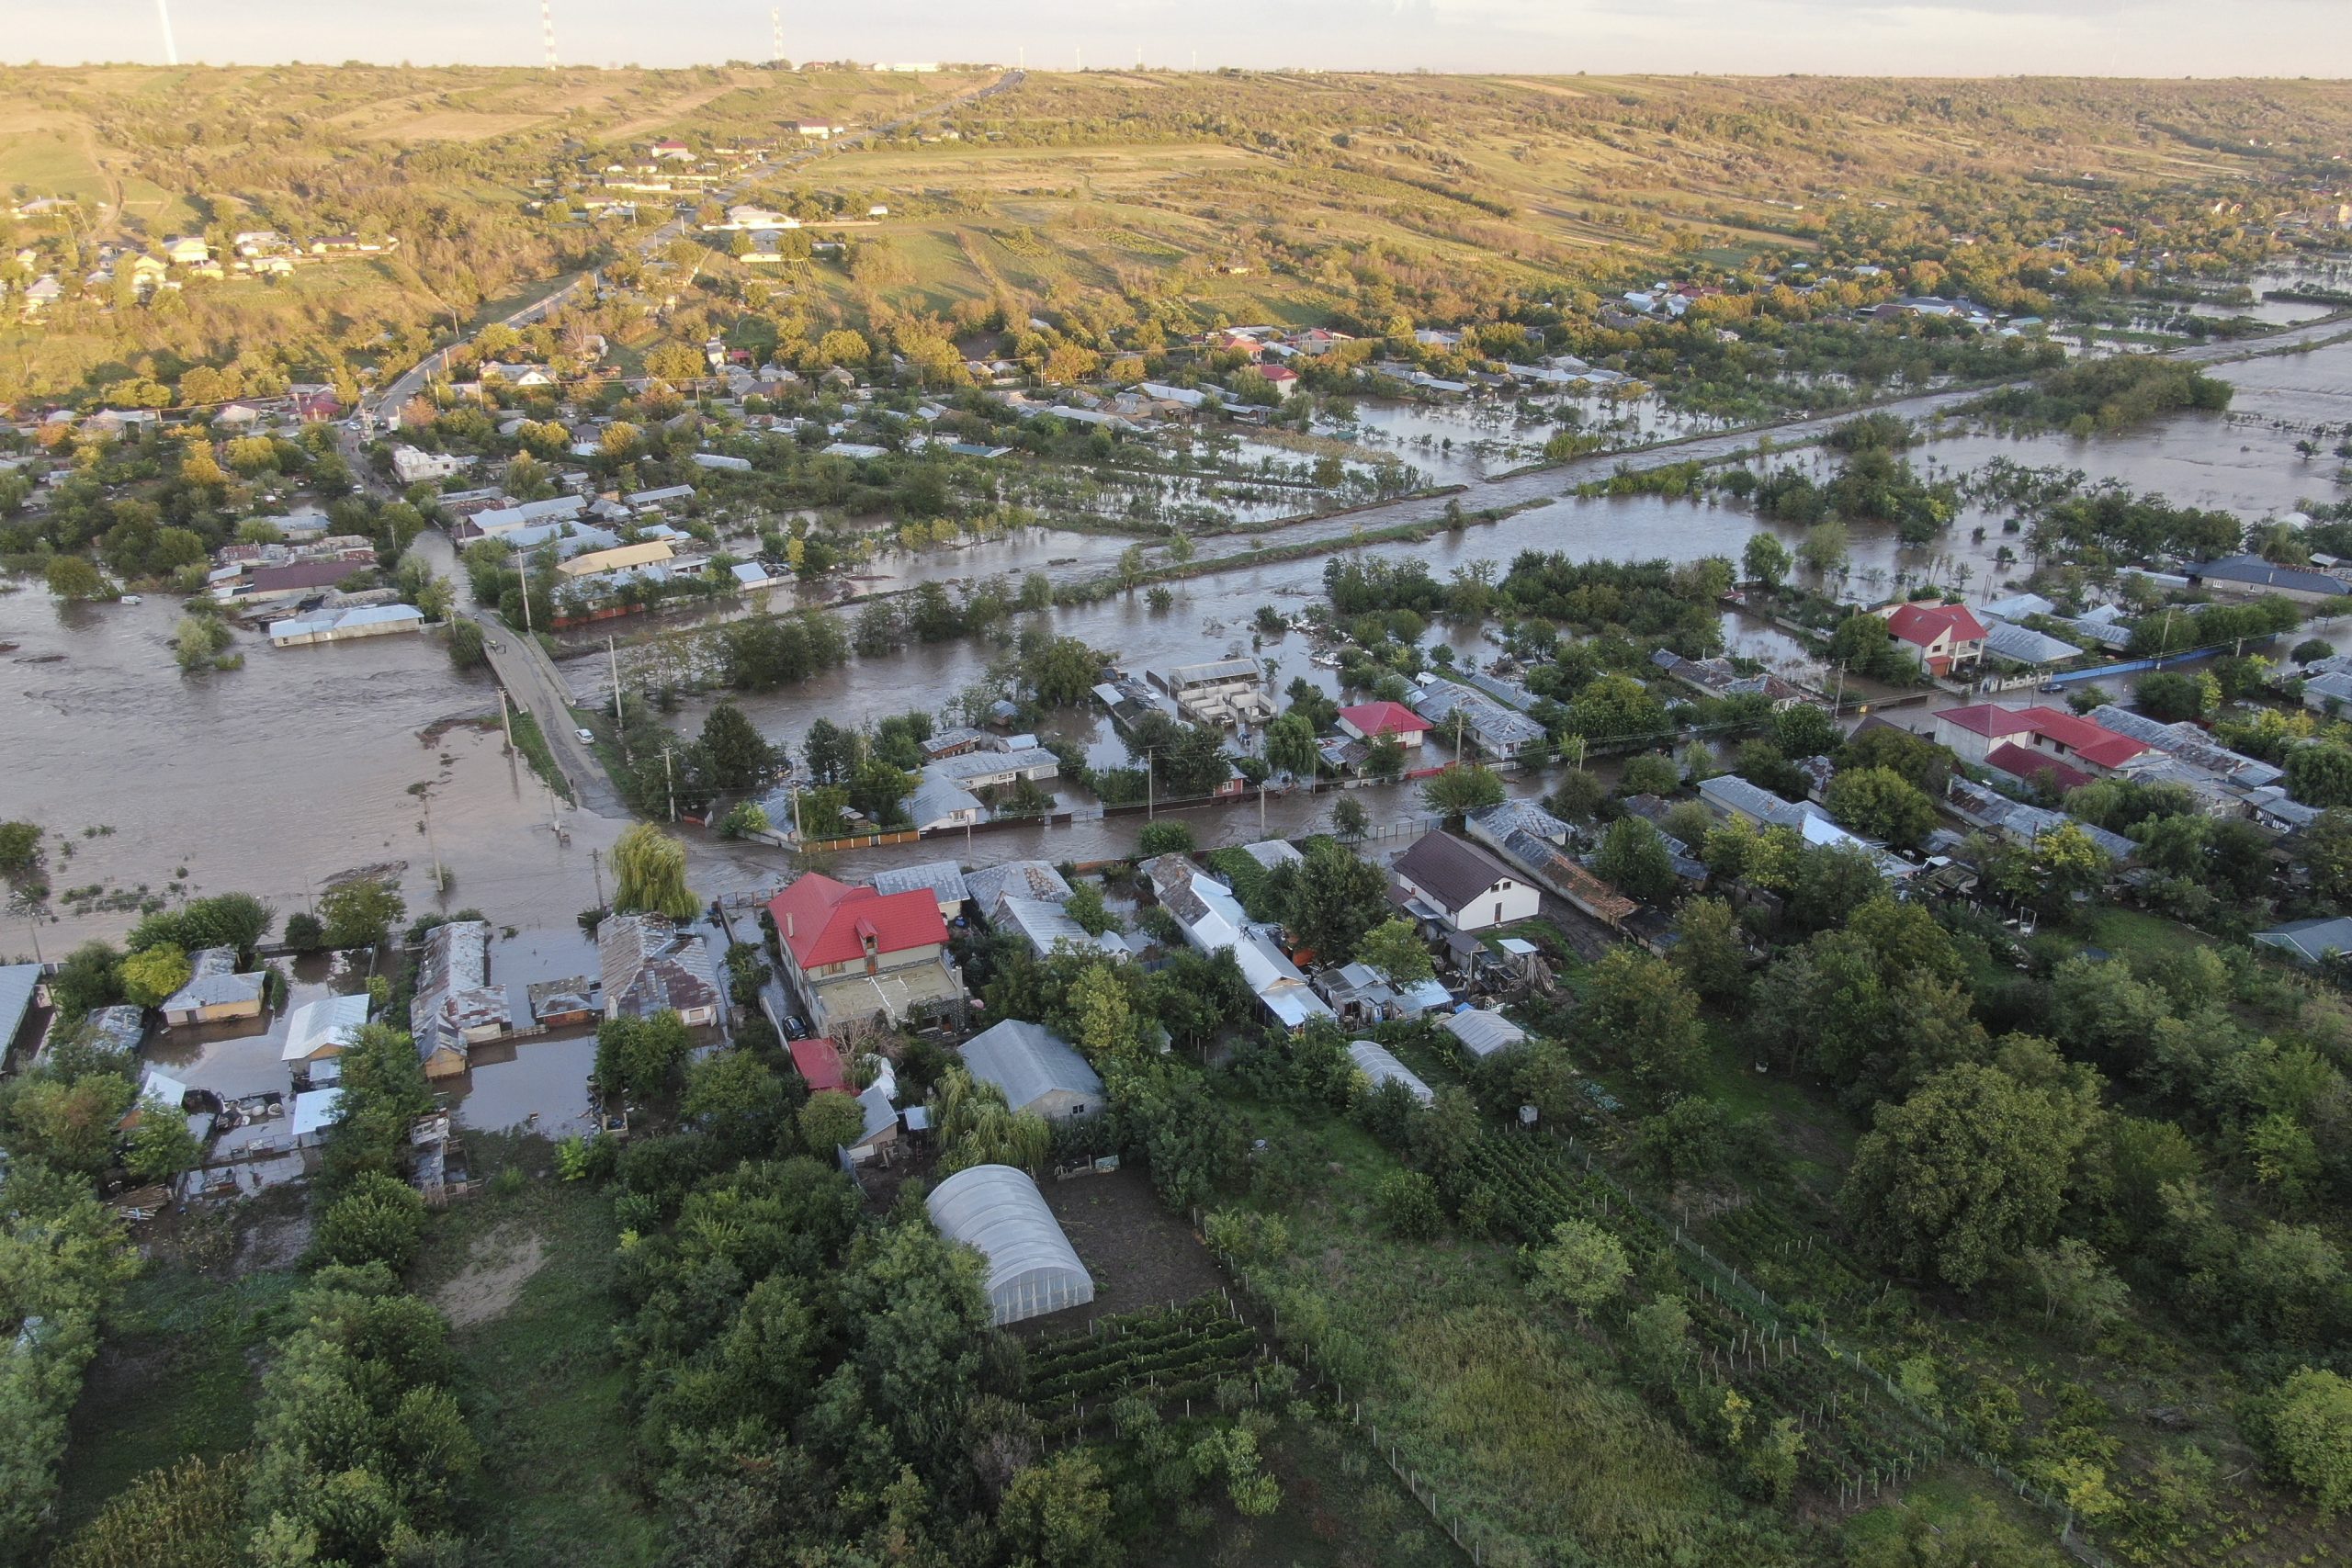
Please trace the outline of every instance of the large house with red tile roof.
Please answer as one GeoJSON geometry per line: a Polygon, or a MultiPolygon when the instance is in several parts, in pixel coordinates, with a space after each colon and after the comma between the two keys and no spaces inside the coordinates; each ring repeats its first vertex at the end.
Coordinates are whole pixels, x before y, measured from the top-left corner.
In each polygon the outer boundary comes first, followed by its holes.
{"type": "Polygon", "coordinates": [[[807,1010],[812,1032],[842,1040],[867,1029],[898,1026],[962,1006],[966,998],[960,976],[947,957],[948,932],[933,892],[920,888],[885,896],[870,886],[848,885],[812,872],[798,878],[769,901],[786,982],[807,1010]]]}
{"type": "Polygon", "coordinates": [[[1975,667],[1982,659],[1987,629],[1965,606],[1905,603],[1881,609],[1891,635],[1910,647],[1929,673],[1941,676],[1975,667]]]}
{"type": "Polygon", "coordinates": [[[1428,721],[1406,705],[1386,701],[1377,701],[1339,708],[1336,724],[1341,733],[1367,743],[1383,736],[1392,737],[1407,749],[1421,746],[1430,727],[1428,721]]]}
{"type": "Polygon", "coordinates": [[[1964,761],[1994,767],[2021,779],[2034,780],[2048,774],[2052,786],[2062,791],[2114,773],[2149,750],[2145,744],[2075,714],[2047,706],[2011,708],[1987,704],[1944,710],[1934,715],[1935,739],[1964,761]]]}

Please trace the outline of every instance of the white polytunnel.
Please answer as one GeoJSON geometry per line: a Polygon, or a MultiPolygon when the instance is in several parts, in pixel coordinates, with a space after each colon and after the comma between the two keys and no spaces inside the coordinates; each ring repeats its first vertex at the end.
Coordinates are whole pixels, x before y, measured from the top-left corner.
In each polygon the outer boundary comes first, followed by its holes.
{"type": "Polygon", "coordinates": [[[945,1238],[972,1246],[987,1260],[987,1286],[994,1323],[1001,1325],[1090,1303],[1094,1297],[1093,1282],[1028,1174],[1011,1167],[991,1164],[969,1168],[943,1180],[927,1198],[931,1220],[945,1238]]]}

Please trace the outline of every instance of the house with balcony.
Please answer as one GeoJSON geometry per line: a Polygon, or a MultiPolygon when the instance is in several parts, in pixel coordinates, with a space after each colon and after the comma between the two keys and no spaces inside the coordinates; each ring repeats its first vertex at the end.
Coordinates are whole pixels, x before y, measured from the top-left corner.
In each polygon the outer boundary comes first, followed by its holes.
{"type": "Polygon", "coordinates": [[[948,933],[935,891],[927,886],[889,894],[811,873],[798,877],[769,901],[784,976],[804,1008],[813,1032],[840,1040],[874,1029],[922,1022],[952,1010],[959,1015],[967,999],[960,975],[947,956],[948,933]]]}

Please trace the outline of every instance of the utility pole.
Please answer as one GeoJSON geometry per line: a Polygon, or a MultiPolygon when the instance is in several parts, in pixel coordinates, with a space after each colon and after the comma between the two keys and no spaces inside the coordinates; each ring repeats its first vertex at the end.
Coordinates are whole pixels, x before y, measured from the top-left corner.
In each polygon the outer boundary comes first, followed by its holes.
{"type": "Polygon", "coordinates": [[[446,892],[447,874],[437,853],[437,841],[432,827],[429,793],[420,796],[424,813],[424,824],[428,840],[428,850],[433,859],[433,879],[436,893],[446,892]]]}
{"type": "Polygon", "coordinates": [[[1145,755],[1147,784],[1147,821],[1153,820],[1156,812],[1154,784],[1153,753],[1148,750],[1145,755]]]}
{"type": "Polygon", "coordinates": [[[500,690],[502,722],[506,753],[511,757],[514,750],[511,724],[511,711],[506,692],[502,683],[500,690]]]}
{"type": "Polygon", "coordinates": [[[597,900],[598,908],[603,908],[605,903],[601,876],[601,851],[592,848],[592,866],[594,872],[597,900]]]}
{"type": "Polygon", "coordinates": [[[614,638],[608,635],[607,641],[609,669],[614,687],[614,713],[616,726],[621,736],[625,760],[631,760],[626,732],[621,681],[617,666],[616,650],[614,638]]]}
{"type": "Polygon", "coordinates": [[[668,793],[669,818],[673,826],[677,818],[674,792],[674,779],[673,766],[673,749],[665,744],[663,750],[665,774],[665,784],[668,793]]]}

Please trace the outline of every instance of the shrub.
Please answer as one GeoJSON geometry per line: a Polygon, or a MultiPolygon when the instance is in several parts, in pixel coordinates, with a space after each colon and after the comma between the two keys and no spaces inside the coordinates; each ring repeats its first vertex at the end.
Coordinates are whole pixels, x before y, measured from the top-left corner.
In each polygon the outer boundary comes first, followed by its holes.
{"type": "Polygon", "coordinates": [[[1442,1229],[1443,1218],[1435,1184],[1430,1177],[1416,1171],[1399,1170],[1384,1179],[1377,1189],[1375,1201],[1384,1224],[1398,1237],[1416,1240],[1433,1238],[1442,1229]]]}

